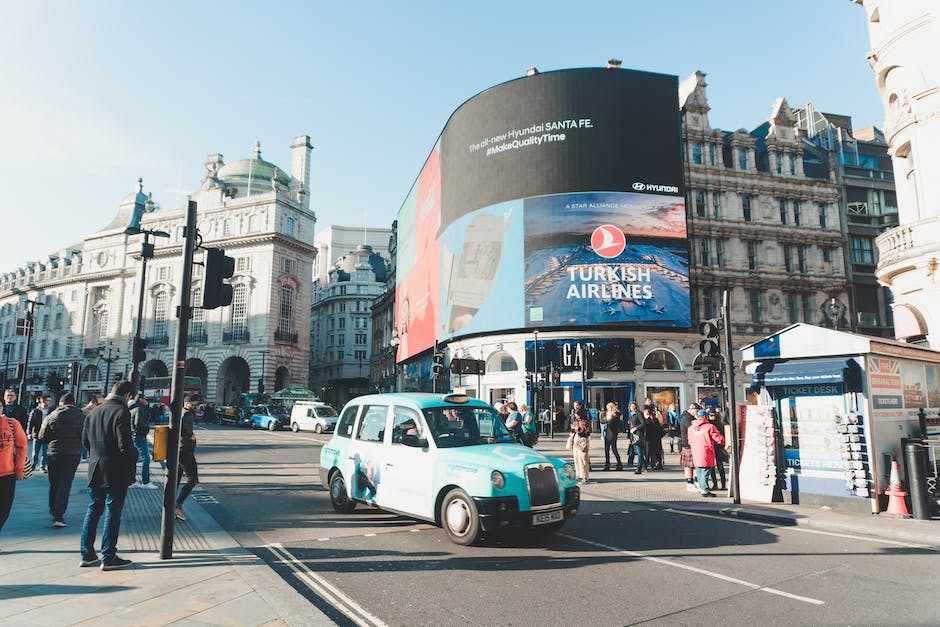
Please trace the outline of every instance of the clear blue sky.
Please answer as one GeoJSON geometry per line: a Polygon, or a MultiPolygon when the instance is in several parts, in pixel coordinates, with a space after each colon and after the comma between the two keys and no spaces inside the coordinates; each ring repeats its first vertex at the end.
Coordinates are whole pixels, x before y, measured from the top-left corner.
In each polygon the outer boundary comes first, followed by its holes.
{"type": "Polygon", "coordinates": [[[313,146],[311,202],[320,228],[334,224],[388,227],[449,114],[465,100],[485,88],[523,75],[530,64],[544,70],[602,65],[609,57],[622,58],[624,67],[686,76],[698,69],[708,74],[711,125],[722,129],[754,128],[769,116],[774,99],[783,95],[793,107],[811,100],[822,110],[852,115],[856,126],[882,125],[883,112],[867,60],[868,38],[863,9],[849,0],[729,0],[615,1],[335,2],[65,1],[20,2],[4,0],[0,32],[0,207],[4,228],[0,273],[60,249],[109,223],[139,176],[162,208],[176,208],[179,196],[199,187],[207,155],[219,152],[227,162],[247,157],[256,138],[262,142],[262,157],[290,171],[289,145],[295,135],[310,134],[313,146]]]}

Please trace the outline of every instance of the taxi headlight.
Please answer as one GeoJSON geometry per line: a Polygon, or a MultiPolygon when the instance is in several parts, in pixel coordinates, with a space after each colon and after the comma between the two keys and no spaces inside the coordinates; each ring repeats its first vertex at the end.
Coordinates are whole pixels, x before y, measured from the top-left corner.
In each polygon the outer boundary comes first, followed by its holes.
{"type": "Polygon", "coordinates": [[[498,489],[502,489],[505,484],[505,477],[499,470],[495,470],[491,472],[491,482],[494,488],[498,489]]]}
{"type": "Polygon", "coordinates": [[[565,463],[561,470],[562,474],[568,479],[571,480],[575,479],[576,475],[575,471],[573,467],[570,463],[565,463]]]}

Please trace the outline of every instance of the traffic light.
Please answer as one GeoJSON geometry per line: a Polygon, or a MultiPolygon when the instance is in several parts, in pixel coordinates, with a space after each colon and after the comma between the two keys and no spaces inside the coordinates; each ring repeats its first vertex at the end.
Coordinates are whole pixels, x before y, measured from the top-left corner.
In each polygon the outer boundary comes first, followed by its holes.
{"type": "Polygon", "coordinates": [[[715,357],[721,354],[720,343],[720,333],[722,326],[722,320],[718,318],[701,321],[699,324],[699,331],[702,337],[699,343],[699,350],[702,355],[710,357],[715,357]]]}
{"type": "Polygon", "coordinates": [[[551,378],[552,386],[556,387],[560,386],[561,382],[561,371],[558,369],[554,369],[551,374],[551,378]]]}
{"type": "Polygon", "coordinates": [[[225,255],[225,251],[220,248],[206,248],[204,261],[205,267],[202,309],[213,309],[231,304],[233,297],[233,287],[224,280],[231,278],[234,273],[235,265],[235,259],[225,255]]]}
{"type": "Polygon", "coordinates": [[[264,394],[265,392],[265,387],[263,379],[259,377],[257,381],[257,389],[259,394],[264,394]]]}
{"type": "Polygon", "coordinates": [[[133,359],[134,363],[140,363],[146,360],[146,355],[145,350],[147,346],[148,342],[146,338],[135,338],[135,344],[133,350],[133,359]]]}
{"type": "Polygon", "coordinates": [[[709,366],[703,372],[703,383],[708,386],[716,386],[716,373],[714,369],[709,366]]]}
{"type": "Polygon", "coordinates": [[[526,389],[527,392],[531,392],[532,388],[532,374],[530,373],[526,373],[525,377],[526,389]]]}
{"type": "Polygon", "coordinates": [[[441,352],[436,352],[433,356],[433,376],[438,377],[442,376],[444,372],[444,354],[441,352]]]}
{"type": "Polygon", "coordinates": [[[70,385],[73,383],[75,374],[75,362],[69,362],[66,366],[65,381],[70,385]]]}

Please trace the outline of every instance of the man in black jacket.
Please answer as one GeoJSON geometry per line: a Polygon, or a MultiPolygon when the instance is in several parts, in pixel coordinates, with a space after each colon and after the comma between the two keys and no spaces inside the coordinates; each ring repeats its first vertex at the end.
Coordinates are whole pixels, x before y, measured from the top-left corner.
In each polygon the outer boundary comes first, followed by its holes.
{"type": "Polygon", "coordinates": [[[11,389],[7,389],[4,393],[4,400],[3,415],[14,418],[20,422],[24,433],[28,432],[28,415],[26,409],[17,402],[17,394],[15,390],[11,389]]]}
{"type": "Polygon", "coordinates": [[[85,416],[75,405],[75,399],[73,393],[67,393],[60,398],[58,407],[44,419],[38,431],[38,441],[47,446],[47,452],[49,488],[49,507],[53,520],[53,527],[60,528],[66,526],[64,517],[68,504],[72,484],[81,456],[83,426],[85,416]]]}
{"type": "Polygon", "coordinates": [[[47,446],[39,440],[38,435],[44,419],[50,413],[51,398],[49,394],[43,394],[37,397],[37,403],[35,408],[31,411],[28,423],[27,434],[28,439],[33,441],[33,452],[32,459],[34,468],[41,466],[42,472],[48,472],[47,465],[47,446]]]}
{"type": "Polygon", "coordinates": [[[695,418],[695,414],[702,408],[698,403],[691,403],[688,409],[680,414],[680,465],[682,466],[687,486],[687,491],[698,491],[694,477],[694,464],[690,445],[688,439],[688,429],[695,418]]]}
{"type": "MultiPolygon", "coordinates": [[[[636,456],[636,465],[635,474],[641,474],[644,468],[646,455],[646,424],[644,419],[644,415],[638,412],[632,412],[628,420],[630,437],[631,439],[630,456],[636,456]]],[[[644,409],[645,413],[649,409],[644,409]]]]}
{"type": "Polygon", "coordinates": [[[129,566],[132,562],[117,556],[117,542],[120,529],[121,515],[128,487],[134,480],[137,457],[131,430],[131,420],[128,403],[135,396],[136,388],[130,381],[120,381],[115,384],[103,403],[92,410],[87,416],[83,438],[84,446],[89,450],[88,467],[88,491],[90,498],[81,535],[81,567],[95,566],[99,561],[94,546],[99,519],[104,512],[104,527],[102,535],[102,552],[101,569],[107,571],[129,566]]]}
{"type": "Polygon", "coordinates": [[[146,395],[139,393],[136,398],[129,406],[129,410],[131,417],[131,425],[135,446],[141,466],[140,481],[133,483],[131,487],[138,488],[156,489],[158,487],[150,481],[150,463],[151,459],[148,439],[150,415],[150,410],[146,395]]]}

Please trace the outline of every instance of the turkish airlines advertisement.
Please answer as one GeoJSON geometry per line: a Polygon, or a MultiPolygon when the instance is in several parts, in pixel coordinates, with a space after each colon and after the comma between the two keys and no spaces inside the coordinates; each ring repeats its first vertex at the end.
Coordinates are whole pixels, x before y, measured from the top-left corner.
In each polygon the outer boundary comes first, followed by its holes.
{"type": "Polygon", "coordinates": [[[598,326],[684,328],[690,327],[689,264],[680,140],[677,79],[673,76],[618,69],[591,68],[542,73],[497,85],[468,100],[453,113],[399,213],[396,300],[401,361],[451,337],[524,328],[573,328],[598,326]]]}

